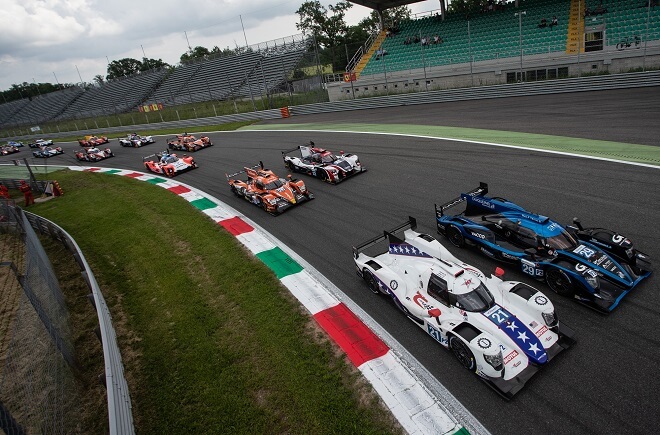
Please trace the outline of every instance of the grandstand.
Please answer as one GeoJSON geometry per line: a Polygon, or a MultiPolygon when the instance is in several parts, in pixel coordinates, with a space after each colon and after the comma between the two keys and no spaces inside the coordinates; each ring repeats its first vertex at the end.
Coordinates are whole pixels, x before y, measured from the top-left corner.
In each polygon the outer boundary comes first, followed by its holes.
{"type": "Polygon", "coordinates": [[[400,23],[397,34],[386,38],[384,31],[371,39],[371,46],[362,48],[362,59],[356,59],[351,70],[358,81],[327,84],[330,100],[390,92],[431,89],[429,87],[453,87],[545,79],[573,75],[626,71],[636,67],[654,67],[660,65],[660,7],[648,8],[646,0],[602,0],[602,11],[584,16],[586,6],[593,12],[601,2],[597,0],[521,0],[517,9],[513,1],[489,10],[446,14],[445,19],[432,11],[416,19],[400,23]],[[627,40],[635,48],[643,50],[622,49],[616,45],[627,40]],[[442,38],[443,43],[433,44],[435,34],[442,38]],[[424,38],[430,41],[427,46],[415,41],[424,38]],[[550,26],[553,17],[557,17],[557,25],[550,26]],[[547,21],[547,26],[539,26],[543,18],[547,21]]]}
{"type": "Polygon", "coordinates": [[[70,119],[78,117],[87,117],[121,113],[132,109],[145,100],[167,73],[167,69],[158,69],[111,81],[101,86],[89,88],[66,108],[61,114],[54,118],[55,120],[70,119]]]}
{"type": "Polygon", "coordinates": [[[7,121],[19,125],[33,125],[50,120],[60,114],[77,98],[83,93],[83,89],[76,86],[41,95],[31,100],[28,105],[27,103],[7,121]]]}
{"type": "Polygon", "coordinates": [[[286,85],[293,71],[310,48],[312,42],[301,34],[237,49],[239,53],[230,55],[223,54],[206,59],[201,59],[169,69],[154,70],[111,81],[100,86],[94,86],[84,89],[76,86],[63,91],[56,92],[31,100],[25,99],[0,105],[0,125],[7,127],[30,125],[47,122],[117,114],[131,111],[144,104],[162,104],[167,107],[191,103],[226,100],[232,98],[249,98],[287,90],[286,85]]]}

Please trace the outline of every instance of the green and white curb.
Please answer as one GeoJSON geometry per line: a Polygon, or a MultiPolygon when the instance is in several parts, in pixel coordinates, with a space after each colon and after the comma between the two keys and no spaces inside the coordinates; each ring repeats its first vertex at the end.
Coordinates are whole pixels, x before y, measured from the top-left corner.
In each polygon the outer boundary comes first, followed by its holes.
{"type": "Polygon", "coordinates": [[[174,180],[130,170],[71,166],[70,170],[104,173],[129,177],[165,188],[183,198],[232,234],[249,250],[272,270],[284,285],[310,312],[320,325],[343,350],[347,356],[370,383],[406,431],[411,434],[485,434],[489,433],[457,400],[387,333],[325,277],[289,248],[249,219],[215,198],[193,187],[174,180]]]}

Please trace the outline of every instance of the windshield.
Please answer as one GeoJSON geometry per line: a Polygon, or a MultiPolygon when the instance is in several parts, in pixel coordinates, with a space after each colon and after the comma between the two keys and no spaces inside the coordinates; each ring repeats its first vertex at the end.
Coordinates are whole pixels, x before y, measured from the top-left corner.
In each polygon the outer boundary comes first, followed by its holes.
{"type": "Polygon", "coordinates": [[[472,291],[462,294],[454,294],[455,301],[454,301],[453,305],[460,309],[470,312],[481,312],[490,308],[494,303],[494,298],[482,283],[472,291]]]}
{"type": "Polygon", "coordinates": [[[336,157],[332,154],[327,154],[322,156],[321,161],[323,163],[331,163],[335,161],[336,159],[336,157]]]}
{"type": "Polygon", "coordinates": [[[560,234],[550,237],[546,238],[546,244],[549,248],[557,250],[568,250],[573,248],[577,246],[577,243],[573,237],[569,233],[564,230],[560,234]]]}
{"type": "Polygon", "coordinates": [[[277,179],[266,184],[265,187],[266,190],[273,190],[283,186],[283,184],[281,180],[279,179],[277,179]]]}

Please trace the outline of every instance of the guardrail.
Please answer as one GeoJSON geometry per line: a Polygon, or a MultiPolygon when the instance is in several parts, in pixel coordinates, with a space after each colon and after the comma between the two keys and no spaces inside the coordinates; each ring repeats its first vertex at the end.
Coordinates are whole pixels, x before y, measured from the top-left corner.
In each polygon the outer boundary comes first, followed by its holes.
{"type": "Polygon", "coordinates": [[[645,72],[561,79],[555,80],[463,88],[414,93],[399,94],[381,97],[363,98],[327,103],[317,103],[290,107],[291,116],[337,112],[342,111],[425,104],[482,99],[488,99],[509,97],[566,93],[643,87],[660,86],[660,71],[645,72]]]}
{"type": "Polygon", "coordinates": [[[105,373],[105,383],[107,392],[108,404],[109,433],[113,435],[135,434],[135,429],[133,424],[132,409],[128,387],[124,374],[123,366],[109,310],[91,269],[75,240],[64,230],[56,224],[37,215],[24,211],[26,217],[34,230],[60,241],[72,252],[92,293],[94,306],[97,312],[104,357],[105,373]]]}

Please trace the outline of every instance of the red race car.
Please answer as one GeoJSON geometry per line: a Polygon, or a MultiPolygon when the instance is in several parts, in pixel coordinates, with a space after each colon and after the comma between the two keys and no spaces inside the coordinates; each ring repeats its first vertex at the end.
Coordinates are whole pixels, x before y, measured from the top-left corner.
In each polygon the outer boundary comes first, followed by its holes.
{"type": "Polygon", "coordinates": [[[20,150],[19,148],[13,145],[4,145],[0,148],[0,152],[2,155],[6,155],[19,152],[20,150]]]}
{"type": "Polygon", "coordinates": [[[245,167],[244,171],[240,171],[234,174],[226,175],[232,192],[238,197],[242,197],[252,203],[262,208],[271,214],[276,215],[281,213],[291,207],[309,200],[314,199],[314,195],[307,189],[303,181],[292,179],[290,174],[286,179],[279,178],[270,170],[264,169],[262,161],[259,165],[251,167],[245,167]],[[247,181],[239,180],[232,178],[242,174],[247,174],[247,181]]]}
{"type": "Polygon", "coordinates": [[[93,147],[104,144],[109,143],[109,139],[107,137],[103,136],[99,137],[90,135],[86,135],[83,139],[79,139],[78,141],[81,146],[86,147],[93,147]]]}
{"type": "Polygon", "coordinates": [[[78,161],[89,161],[93,162],[102,160],[114,156],[113,152],[109,148],[105,148],[104,150],[94,147],[90,147],[76,151],[75,155],[78,161]]]}
{"type": "Polygon", "coordinates": [[[178,174],[198,167],[193,158],[184,154],[181,158],[174,154],[170,154],[166,149],[166,151],[148,156],[143,158],[144,166],[151,172],[164,175],[171,177],[178,174]]]}

